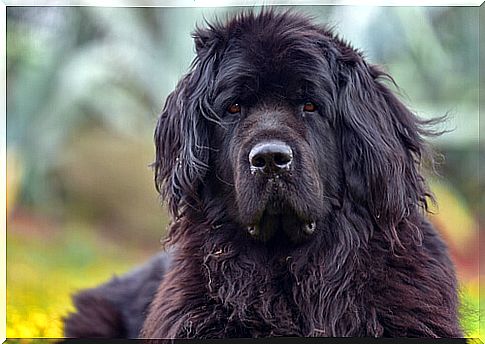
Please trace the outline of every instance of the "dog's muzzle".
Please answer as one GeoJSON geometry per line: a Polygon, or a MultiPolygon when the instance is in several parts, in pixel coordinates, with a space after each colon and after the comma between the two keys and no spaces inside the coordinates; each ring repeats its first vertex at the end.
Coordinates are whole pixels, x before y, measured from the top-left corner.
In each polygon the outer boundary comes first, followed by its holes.
{"type": "Polygon", "coordinates": [[[268,201],[264,206],[265,208],[260,217],[247,227],[247,232],[253,237],[265,241],[269,240],[279,231],[286,234],[289,239],[298,243],[314,233],[316,229],[316,222],[308,217],[302,217],[295,212],[294,207],[289,201],[287,193],[288,185],[288,180],[292,178],[290,171],[295,168],[294,152],[290,146],[281,140],[273,140],[258,141],[251,149],[248,156],[250,172],[254,175],[254,179],[261,182],[266,186],[261,196],[271,194],[268,201]]]}

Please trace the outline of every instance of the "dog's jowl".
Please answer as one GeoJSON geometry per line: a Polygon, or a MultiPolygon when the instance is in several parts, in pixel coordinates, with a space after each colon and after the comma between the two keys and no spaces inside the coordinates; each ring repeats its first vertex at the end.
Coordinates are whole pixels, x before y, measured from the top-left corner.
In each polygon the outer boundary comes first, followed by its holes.
{"type": "Polygon", "coordinates": [[[244,12],[225,22],[215,22],[193,33],[197,55],[191,68],[168,97],[155,131],[156,155],[154,165],[156,187],[166,201],[172,219],[166,243],[167,250],[133,273],[77,295],[77,312],[66,319],[67,336],[136,337],[163,339],[286,336],[457,337],[462,336],[457,317],[458,304],[455,273],[445,245],[426,218],[427,201],[432,198],[420,169],[422,159],[429,159],[425,139],[433,123],[420,120],[401,103],[387,85],[388,76],[332,32],[297,13],[265,10],[257,13],[244,12]]]}

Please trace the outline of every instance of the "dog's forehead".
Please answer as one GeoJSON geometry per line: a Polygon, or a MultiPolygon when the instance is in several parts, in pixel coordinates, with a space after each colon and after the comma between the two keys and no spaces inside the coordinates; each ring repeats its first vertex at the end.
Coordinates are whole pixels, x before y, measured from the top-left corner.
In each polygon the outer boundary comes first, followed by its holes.
{"type": "Polygon", "coordinates": [[[308,59],[320,55],[321,46],[320,41],[325,37],[313,27],[301,24],[289,26],[283,24],[277,25],[271,22],[269,23],[260,23],[251,27],[247,30],[234,30],[228,37],[228,42],[226,51],[236,51],[244,54],[246,58],[254,61],[258,64],[269,59],[270,61],[275,63],[290,59],[293,61],[297,60],[308,59]]]}
{"type": "Polygon", "coordinates": [[[305,87],[312,84],[321,83],[327,78],[326,73],[328,64],[322,51],[313,43],[303,42],[296,37],[294,39],[282,38],[274,36],[261,35],[257,37],[253,36],[238,37],[223,53],[216,80],[216,85],[228,89],[235,87],[242,87],[245,94],[253,92],[259,92],[263,89],[279,94],[303,92],[305,87]]]}
{"type": "Polygon", "coordinates": [[[214,74],[213,94],[223,102],[227,99],[239,98],[241,93],[247,96],[254,95],[259,98],[264,92],[286,97],[290,95],[295,98],[311,89],[318,89],[322,92],[332,85],[331,81],[333,72],[329,65],[329,56],[335,56],[336,45],[332,33],[321,26],[314,24],[309,18],[293,12],[269,13],[264,12],[258,15],[250,14],[237,16],[232,20],[213,28],[217,43],[211,51],[216,62],[217,73],[214,74]],[[329,48],[334,50],[330,53],[329,48]]]}

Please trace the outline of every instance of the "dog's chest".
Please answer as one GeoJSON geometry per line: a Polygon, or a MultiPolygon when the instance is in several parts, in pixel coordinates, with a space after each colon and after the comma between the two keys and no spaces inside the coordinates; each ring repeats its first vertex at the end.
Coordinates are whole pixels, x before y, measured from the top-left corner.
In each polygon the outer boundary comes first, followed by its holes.
{"type": "Polygon", "coordinates": [[[221,285],[217,292],[215,308],[220,311],[219,317],[228,320],[225,326],[226,331],[224,336],[264,337],[271,336],[348,336],[361,331],[361,323],[360,319],[364,319],[364,315],[359,313],[363,308],[361,304],[357,305],[351,292],[330,283],[325,283],[325,279],[320,276],[296,276],[278,266],[279,273],[265,279],[257,275],[252,275],[252,283],[248,280],[248,284],[240,285],[239,292],[228,285],[221,285]],[[342,325],[352,323],[352,328],[342,325]]]}

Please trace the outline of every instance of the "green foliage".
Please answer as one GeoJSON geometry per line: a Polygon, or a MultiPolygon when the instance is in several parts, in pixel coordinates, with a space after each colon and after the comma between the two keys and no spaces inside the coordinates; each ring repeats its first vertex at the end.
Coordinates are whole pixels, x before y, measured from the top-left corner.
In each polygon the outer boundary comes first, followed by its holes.
{"type": "MultiPolygon", "coordinates": [[[[26,163],[21,202],[50,212],[49,202],[60,201],[53,173],[59,165],[66,141],[78,134],[78,129],[87,126],[98,125],[125,136],[151,137],[156,117],[161,108],[165,97],[188,67],[194,55],[193,44],[190,35],[195,25],[203,25],[203,18],[223,17],[239,8],[118,8],[96,7],[8,7],[7,12],[7,65],[8,85],[7,138],[9,147],[17,150],[26,163]]],[[[456,126],[456,130],[439,143],[445,144],[451,141],[456,145],[473,144],[478,126],[478,81],[477,77],[478,63],[478,13],[474,8],[372,7],[344,7],[304,6],[296,10],[313,15],[317,21],[336,25],[338,31],[353,42],[369,56],[372,62],[384,64],[409,96],[414,107],[424,111],[423,116],[436,116],[452,110],[455,118],[450,127],[456,126]]]]}

